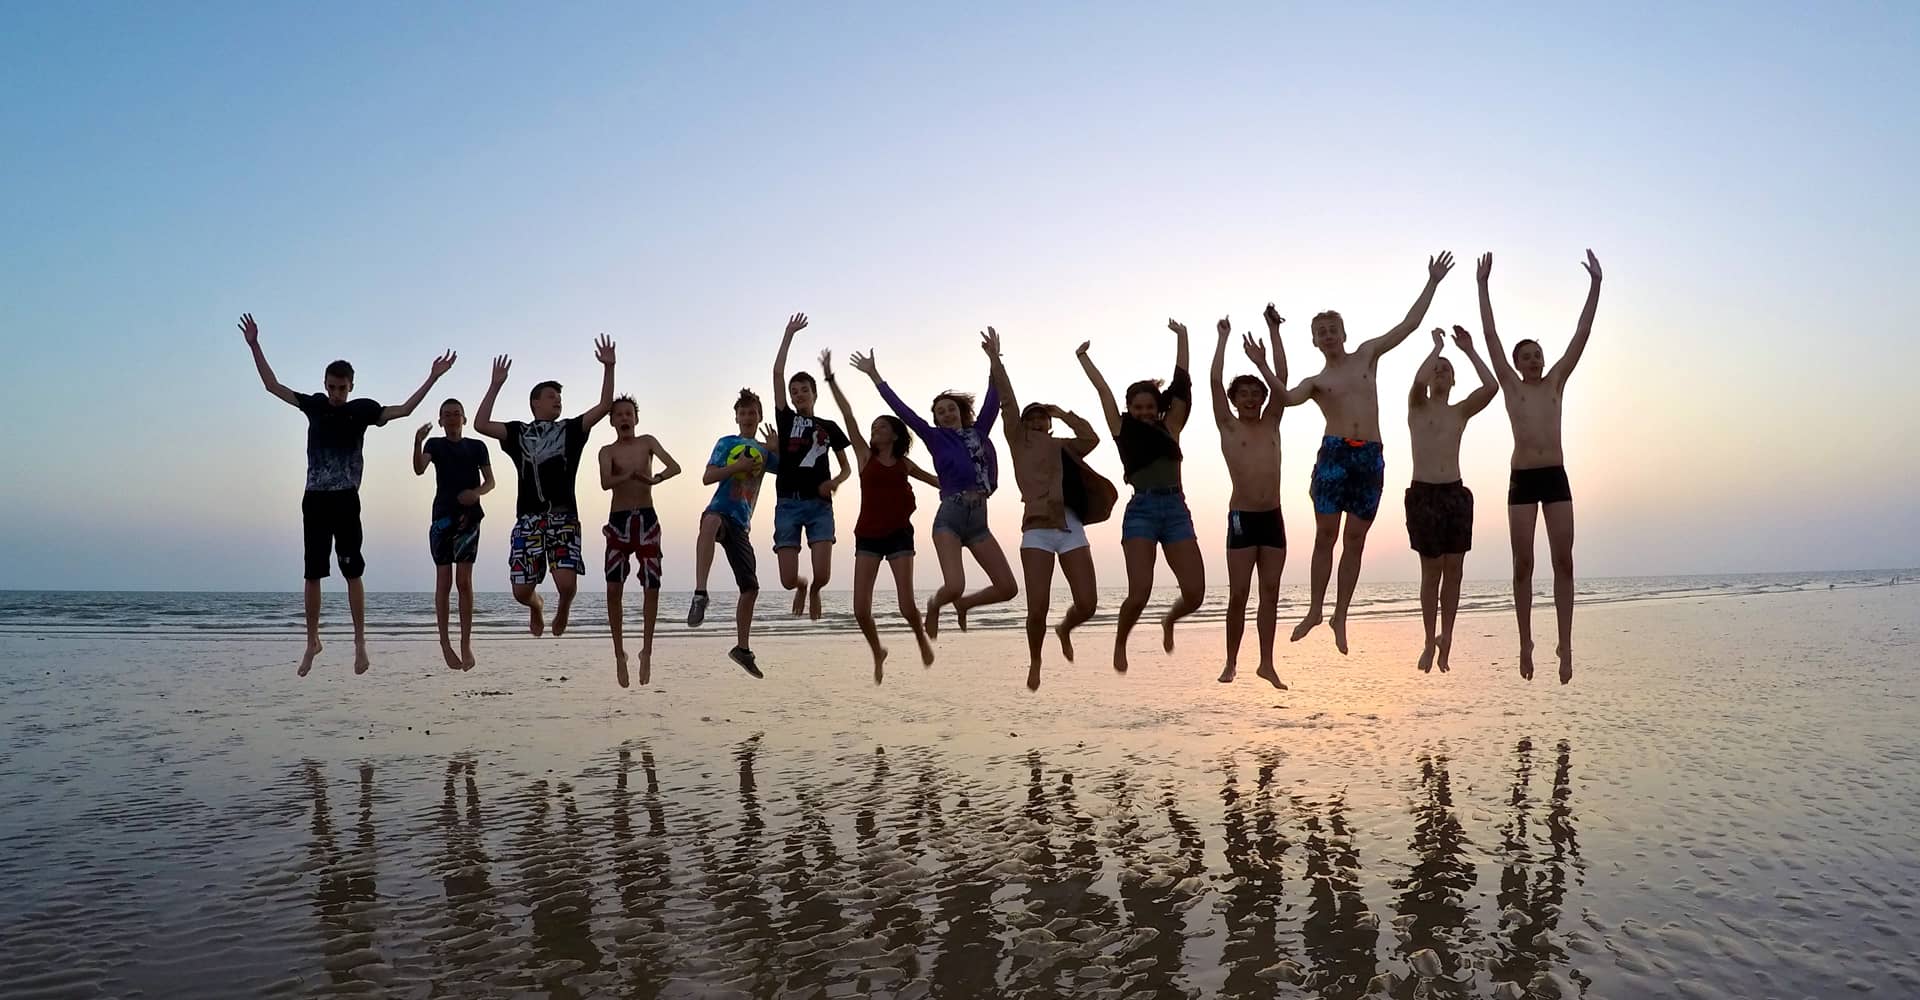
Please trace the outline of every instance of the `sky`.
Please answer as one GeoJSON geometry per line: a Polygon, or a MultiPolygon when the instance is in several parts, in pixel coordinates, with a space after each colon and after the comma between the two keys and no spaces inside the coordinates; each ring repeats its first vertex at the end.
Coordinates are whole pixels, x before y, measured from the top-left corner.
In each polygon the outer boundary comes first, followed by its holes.
{"type": "MultiPolygon", "coordinates": [[[[15,444],[0,495],[0,588],[296,589],[305,419],[262,390],[234,321],[250,310],[281,381],[311,392],[336,356],[357,366],[357,394],[400,403],[444,348],[460,360],[414,418],[368,432],[363,492],[371,589],[430,587],[425,531],[433,480],[410,473],[411,434],[444,395],[478,403],[493,354],[515,357],[501,416],[521,417],[533,381],[559,379],[574,413],[596,392],[595,334],[618,341],[618,385],[689,474],[658,489],[670,588],[690,587],[702,463],[743,384],[769,395],[771,360],[788,313],[810,313],[791,368],[814,371],[816,351],[870,349],[909,402],[986,383],[976,332],[995,325],[1019,396],[1098,413],[1071,351],[1083,339],[1115,385],[1172,373],[1171,316],[1194,329],[1194,371],[1203,379],[1218,317],[1251,331],[1269,299],[1280,308],[1291,382],[1319,370],[1306,320],[1338,308],[1356,342],[1398,322],[1420,289],[1430,253],[1459,256],[1425,323],[1479,329],[1471,259],[1492,250],[1499,331],[1563,351],[1587,288],[1581,254],[1592,247],[1607,273],[1592,342],[1566,394],[1565,437],[1583,576],[1743,572],[1920,565],[1919,311],[1913,303],[1920,121],[1920,9],[1908,5],[1734,6],[1042,5],[13,4],[0,9],[0,338],[11,374],[15,444]]],[[[1424,331],[1385,357],[1378,370],[1388,489],[1367,553],[1368,579],[1417,579],[1399,502],[1409,474],[1405,391],[1428,344],[1424,331]]],[[[1462,469],[1480,501],[1468,577],[1507,575],[1503,490],[1512,436],[1497,404],[1468,426],[1462,469]]],[[[1224,583],[1225,470],[1204,408],[1185,437],[1185,480],[1212,582],[1224,583]]],[[[1310,403],[1282,422],[1290,583],[1305,579],[1311,530],[1308,477],[1322,419],[1310,403]]],[[[477,581],[504,590],[508,517],[488,520],[477,581]]],[[[1123,582],[1117,519],[1091,529],[1103,584],[1123,582]]],[[[1011,557],[1021,508],[1009,473],[991,518],[1011,557]]],[[[590,536],[608,508],[591,469],[579,481],[590,536]]],[[[845,382],[863,424],[880,404],[858,375],[845,382]]],[[[514,473],[505,465],[490,512],[509,514],[514,473]]],[[[773,512],[769,496],[754,525],[765,568],[773,512]]],[[[859,504],[849,489],[836,507],[847,540],[859,504]]],[[[851,580],[851,545],[841,545],[836,586],[851,580]]],[[[1109,443],[1092,462],[1118,481],[1109,443]]],[[[922,589],[937,576],[927,544],[922,589]]]]}

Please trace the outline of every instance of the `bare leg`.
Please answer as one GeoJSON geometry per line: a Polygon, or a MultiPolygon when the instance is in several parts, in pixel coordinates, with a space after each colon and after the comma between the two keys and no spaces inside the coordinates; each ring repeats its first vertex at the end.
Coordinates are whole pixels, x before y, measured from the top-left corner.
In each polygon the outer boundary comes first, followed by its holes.
{"type": "Polygon", "coordinates": [[[1027,610],[1025,625],[1030,657],[1027,685],[1031,691],[1039,687],[1048,615],[1050,611],[1051,587],[1055,564],[1055,554],[1045,549],[1021,548],[1020,555],[1025,579],[1027,610]]]}
{"type": "Polygon", "coordinates": [[[996,539],[990,534],[966,546],[989,577],[989,585],[976,592],[959,597],[954,602],[957,623],[962,631],[966,631],[966,613],[974,608],[1007,601],[1017,596],[1019,591],[1009,563],[996,539]]]}
{"type": "Polygon", "coordinates": [[[736,612],[736,645],[743,649],[750,649],[750,637],[753,609],[757,600],[758,590],[742,591],[739,596],[736,612]]]}
{"type": "Polygon", "coordinates": [[[961,596],[965,583],[965,573],[962,558],[963,547],[957,535],[938,531],[932,535],[942,575],[942,583],[928,602],[925,621],[925,630],[930,638],[937,638],[939,627],[939,613],[941,608],[961,596]]]}
{"type": "Polygon", "coordinates": [[[1126,643],[1130,633],[1149,600],[1158,556],[1157,545],[1150,538],[1123,539],[1122,545],[1128,579],[1128,591],[1118,613],[1114,651],[1114,670],[1124,673],[1128,668],[1126,643]]]}
{"type": "Polygon", "coordinates": [[[473,613],[473,590],[472,577],[473,563],[457,563],[454,568],[454,580],[457,588],[460,632],[461,670],[470,670],[477,664],[471,647],[473,613]]]}
{"type": "Polygon", "coordinates": [[[1345,627],[1348,610],[1362,564],[1366,538],[1373,522],[1348,514],[1346,520],[1338,577],[1338,589],[1334,613],[1329,622],[1335,638],[1336,648],[1344,655],[1348,653],[1345,627]]]}
{"type": "Polygon", "coordinates": [[[1292,632],[1290,641],[1299,641],[1321,622],[1325,595],[1333,564],[1333,549],[1340,532],[1340,514],[1316,514],[1316,531],[1310,571],[1310,610],[1292,632]]]}
{"type": "Polygon", "coordinates": [[[1257,676],[1267,681],[1276,688],[1284,690],[1288,687],[1277,675],[1274,660],[1274,646],[1277,629],[1277,609],[1278,593],[1286,555],[1286,549],[1262,546],[1258,550],[1259,601],[1257,615],[1257,627],[1260,646],[1260,665],[1256,672],[1257,676]]]}
{"type": "Polygon", "coordinates": [[[814,576],[808,591],[808,612],[811,619],[817,621],[822,618],[821,594],[829,582],[831,577],[833,542],[821,541],[812,544],[811,551],[814,576]]]}
{"type": "Polygon", "coordinates": [[[1420,557],[1421,572],[1420,598],[1424,633],[1423,650],[1416,665],[1421,672],[1431,672],[1438,645],[1437,625],[1439,596],[1443,569],[1443,557],[1420,557]]]}
{"type": "Polygon", "coordinates": [[[1442,559],[1441,612],[1441,626],[1438,645],[1438,667],[1443,674],[1450,670],[1449,660],[1455,619],[1459,601],[1464,563],[1464,553],[1446,555],[1442,559]]]}
{"type": "Polygon", "coordinates": [[[1181,592],[1173,605],[1164,615],[1162,621],[1164,651],[1171,654],[1174,650],[1174,623],[1196,611],[1204,601],[1205,589],[1205,577],[1204,560],[1197,540],[1190,539],[1162,546],[1167,560],[1181,592]]]}
{"type": "Polygon", "coordinates": [[[552,571],[558,598],[558,604],[552,621],[552,634],[556,637],[563,635],[566,629],[571,605],[577,593],[577,577],[574,571],[556,568],[552,571]]]}
{"type": "Polygon", "coordinates": [[[887,561],[896,582],[898,604],[900,613],[907,622],[915,637],[924,666],[931,666],[935,659],[934,651],[920,617],[914,591],[914,558],[911,554],[898,556],[887,561]]]}
{"type": "Polygon", "coordinates": [[[644,591],[643,602],[643,644],[640,656],[638,683],[645,685],[650,682],[652,645],[658,611],[660,592],[658,588],[648,588],[644,591]]]}
{"type": "Polygon", "coordinates": [[[1536,524],[1536,507],[1530,505],[1509,505],[1510,538],[1512,546],[1514,602],[1520,645],[1520,672],[1523,679],[1531,680],[1534,674],[1532,655],[1534,645],[1531,627],[1532,577],[1534,562],[1534,539],[1536,524]]]}
{"type": "Polygon", "coordinates": [[[310,672],[314,660],[323,648],[319,635],[319,623],[321,603],[321,582],[315,579],[304,580],[303,599],[307,639],[306,648],[297,670],[297,676],[304,677],[310,672]]]}
{"type": "Polygon", "coordinates": [[[623,603],[624,581],[610,579],[607,583],[606,607],[616,664],[616,678],[618,685],[624,688],[629,686],[628,662],[623,640],[623,603]]]}
{"type": "Polygon", "coordinates": [[[1573,670],[1571,637],[1575,596],[1573,549],[1575,531],[1573,505],[1567,501],[1543,505],[1543,515],[1549,540],[1550,555],[1554,576],[1554,590],[1558,627],[1559,644],[1557,650],[1560,666],[1559,675],[1562,685],[1571,682],[1573,670]]]}
{"type": "Polygon", "coordinates": [[[1097,595],[1095,567],[1090,547],[1083,547],[1061,554],[1058,558],[1058,563],[1069,585],[1073,603],[1055,630],[1064,656],[1070,663],[1073,659],[1073,648],[1070,636],[1072,631],[1092,617],[1096,609],[1097,595]]]}
{"type": "Polygon", "coordinates": [[[778,549],[776,553],[779,570],[781,587],[793,591],[792,615],[797,617],[804,613],[806,593],[808,585],[806,578],[799,575],[798,566],[799,549],[791,547],[778,549]]]}
{"type": "Polygon", "coordinates": [[[444,660],[450,669],[461,670],[461,662],[452,645],[450,634],[450,600],[453,583],[453,566],[440,564],[436,569],[434,604],[438,635],[444,660]]]}
{"type": "Polygon", "coordinates": [[[861,632],[868,642],[873,660],[874,681],[877,685],[883,681],[883,665],[888,652],[881,642],[872,612],[873,594],[881,560],[878,556],[856,554],[853,601],[854,617],[861,632]]]}
{"type": "Polygon", "coordinates": [[[1244,634],[1246,609],[1259,550],[1254,547],[1242,548],[1228,548],[1227,563],[1229,574],[1229,603],[1225,628],[1226,650],[1226,663],[1218,679],[1222,683],[1231,683],[1237,675],[1237,658],[1244,634]]]}
{"type": "Polygon", "coordinates": [[[364,585],[362,578],[357,577],[347,581],[347,588],[354,635],[355,655],[354,670],[356,674],[364,674],[370,666],[370,661],[367,651],[365,637],[365,608],[364,585]]]}
{"type": "Polygon", "coordinates": [[[537,637],[545,632],[544,611],[544,604],[534,584],[517,583],[512,585],[512,592],[516,601],[529,608],[529,633],[537,637]]]}

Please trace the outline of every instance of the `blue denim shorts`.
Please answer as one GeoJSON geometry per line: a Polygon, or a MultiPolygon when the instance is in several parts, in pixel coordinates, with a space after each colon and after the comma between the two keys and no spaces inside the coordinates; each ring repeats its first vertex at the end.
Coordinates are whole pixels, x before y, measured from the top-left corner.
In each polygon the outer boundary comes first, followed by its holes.
{"type": "Polygon", "coordinates": [[[946,533],[954,535],[965,545],[971,545],[990,536],[991,532],[987,519],[986,496],[979,494],[950,494],[942,498],[933,523],[933,534],[946,533]]]}
{"type": "Polygon", "coordinates": [[[783,498],[777,500],[775,509],[773,547],[776,552],[783,549],[801,548],[804,528],[808,544],[835,542],[835,524],[831,502],[824,499],[783,498]]]}
{"type": "Polygon", "coordinates": [[[1197,537],[1189,510],[1183,493],[1150,493],[1136,492],[1128,502],[1122,521],[1122,540],[1147,539],[1164,545],[1193,540],[1197,537]]]}

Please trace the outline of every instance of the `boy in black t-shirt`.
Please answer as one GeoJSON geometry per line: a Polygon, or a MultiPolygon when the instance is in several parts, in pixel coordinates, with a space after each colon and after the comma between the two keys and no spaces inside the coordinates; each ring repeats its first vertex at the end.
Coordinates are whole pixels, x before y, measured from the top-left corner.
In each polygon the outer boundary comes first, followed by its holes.
{"type": "Polygon", "coordinates": [[[835,422],[813,414],[818,389],[814,378],[805,371],[786,377],[786,362],[793,336],[809,324],[805,313],[791,316],[774,363],[773,376],[780,461],[775,479],[776,506],[773,538],[782,586],[794,591],[792,614],[797,616],[810,607],[811,618],[818,620],[822,614],[820,594],[829,581],[835,530],[831,496],[852,473],[846,454],[851,442],[835,422]],[[803,529],[812,553],[813,575],[812,587],[798,569],[803,529]],[[830,478],[826,456],[830,450],[838,460],[839,474],[830,478]]]}
{"type": "Polygon", "coordinates": [[[536,591],[551,565],[559,601],[551,626],[556,638],[565,633],[579,573],[585,571],[575,487],[576,476],[591,429],[608,414],[614,395],[615,344],[603,334],[595,343],[595,358],[604,366],[600,401],[585,413],[562,421],[561,384],[548,380],[535,385],[528,396],[534,421],[493,422],[492,409],[511,367],[509,356],[495,357],[490,386],[479,407],[474,424],[476,432],[501,440],[501,450],[515,463],[518,474],[517,515],[510,542],[510,579],[515,599],[530,609],[529,632],[538,637],[545,629],[543,602],[536,591]]]}
{"type": "Polygon", "coordinates": [[[471,648],[472,610],[472,567],[477,555],[482,509],[478,499],[495,487],[488,450],[484,442],[462,435],[466,421],[462,402],[449,398],[440,405],[439,420],[446,436],[429,440],[432,424],[422,425],[416,432],[412,464],[417,475],[424,474],[429,463],[435,466],[436,482],[429,532],[429,548],[436,567],[435,608],[439,637],[445,661],[450,669],[469,670],[476,664],[471,648]],[[456,655],[449,639],[449,592],[457,581],[459,592],[461,639],[460,653],[456,655]]]}
{"type": "Polygon", "coordinates": [[[350,363],[339,359],[326,366],[323,393],[301,395],[277,380],[258,343],[259,330],[251,314],[244,314],[238,325],[252,353],[258,375],[269,393],[300,409],[308,419],[306,491],[302,503],[304,546],[304,604],[307,645],[296,674],[305,677],[322,647],[318,631],[322,579],[329,575],[328,550],[335,552],[347,585],[355,642],[355,673],[364,673],[370,665],[365,643],[362,537],[358,491],[363,471],[362,445],[366,429],[411,415],[435,382],[453,365],[457,355],[447,351],[432,363],[429,377],[403,405],[383,407],[369,398],[351,399],[355,373],[350,363]]]}

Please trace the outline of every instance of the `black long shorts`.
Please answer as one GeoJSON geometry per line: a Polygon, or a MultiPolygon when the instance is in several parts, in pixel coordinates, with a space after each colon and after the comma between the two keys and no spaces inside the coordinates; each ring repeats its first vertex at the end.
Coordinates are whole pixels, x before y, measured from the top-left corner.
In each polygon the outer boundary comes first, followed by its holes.
{"type": "Polygon", "coordinates": [[[336,553],[343,578],[351,581],[361,577],[365,567],[362,551],[363,535],[358,490],[307,491],[302,499],[304,566],[304,577],[308,580],[320,580],[330,576],[329,553],[336,553]]]}

